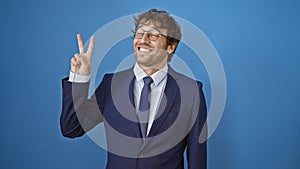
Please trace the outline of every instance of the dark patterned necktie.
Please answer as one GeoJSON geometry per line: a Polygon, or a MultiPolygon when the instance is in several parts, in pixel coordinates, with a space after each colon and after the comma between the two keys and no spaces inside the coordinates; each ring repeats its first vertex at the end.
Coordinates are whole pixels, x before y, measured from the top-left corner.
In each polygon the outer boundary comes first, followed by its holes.
{"type": "Polygon", "coordinates": [[[142,90],[140,98],[140,102],[138,114],[139,120],[140,130],[143,138],[146,138],[147,129],[148,125],[148,120],[150,105],[150,98],[151,88],[150,86],[153,81],[151,77],[147,76],[148,77],[143,78],[144,84],[144,86],[142,90]]]}

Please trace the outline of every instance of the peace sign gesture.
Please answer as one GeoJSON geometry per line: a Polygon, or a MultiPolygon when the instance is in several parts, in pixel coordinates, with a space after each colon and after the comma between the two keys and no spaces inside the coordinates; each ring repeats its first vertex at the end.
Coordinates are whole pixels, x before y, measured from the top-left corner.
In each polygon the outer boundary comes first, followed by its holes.
{"type": "Polygon", "coordinates": [[[71,72],[82,75],[90,75],[91,61],[93,51],[94,47],[94,43],[95,39],[93,35],[90,39],[90,40],[87,52],[84,52],[84,45],[82,40],[82,36],[79,34],[77,34],[77,38],[79,51],[79,55],[78,53],[74,54],[74,56],[71,60],[71,72]]]}

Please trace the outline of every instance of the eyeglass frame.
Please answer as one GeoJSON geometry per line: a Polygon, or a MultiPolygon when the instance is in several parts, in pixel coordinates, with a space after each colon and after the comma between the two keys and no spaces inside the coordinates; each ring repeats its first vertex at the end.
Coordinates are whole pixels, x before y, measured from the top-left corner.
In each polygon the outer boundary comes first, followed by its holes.
{"type": "Polygon", "coordinates": [[[143,30],[141,27],[137,29],[137,31],[132,31],[134,34],[134,39],[142,39],[145,33],[147,33],[146,36],[147,34],[147,39],[149,39],[151,41],[155,41],[161,36],[166,37],[164,38],[168,38],[168,36],[161,33],[159,30],[155,29],[154,28],[148,31],[143,30]],[[143,32],[139,34],[141,37],[136,37],[138,31],[138,30],[142,30],[143,32]],[[150,32],[153,31],[153,30],[158,32],[158,34],[157,35],[152,33],[150,32]],[[153,38],[154,36],[154,40],[153,38]]]}

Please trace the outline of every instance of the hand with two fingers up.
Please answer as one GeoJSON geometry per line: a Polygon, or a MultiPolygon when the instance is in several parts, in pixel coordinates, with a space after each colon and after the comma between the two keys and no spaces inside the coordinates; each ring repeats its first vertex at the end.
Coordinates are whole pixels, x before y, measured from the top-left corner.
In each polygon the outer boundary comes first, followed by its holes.
{"type": "Polygon", "coordinates": [[[94,43],[95,39],[93,35],[90,39],[90,40],[88,48],[86,52],[84,50],[84,45],[82,40],[82,36],[79,34],[77,34],[77,38],[79,51],[79,55],[78,53],[74,54],[74,56],[71,60],[71,72],[81,75],[86,75],[86,76],[90,75],[91,63],[92,53],[93,55],[94,43]]]}

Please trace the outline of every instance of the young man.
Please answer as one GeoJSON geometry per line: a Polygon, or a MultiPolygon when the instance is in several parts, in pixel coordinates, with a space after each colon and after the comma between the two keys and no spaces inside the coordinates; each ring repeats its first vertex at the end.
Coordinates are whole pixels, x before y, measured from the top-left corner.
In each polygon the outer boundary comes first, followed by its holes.
{"type": "Polygon", "coordinates": [[[91,37],[87,52],[85,53],[81,35],[77,35],[80,54],[75,54],[71,61],[71,68],[70,77],[63,80],[63,98],[61,119],[61,129],[64,136],[72,138],[81,136],[98,124],[103,122],[105,127],[108,153],[107,169],[184,169],[183,153],[187,147],[188,168],[192,169],[206,169],[206,143],[199,143],[199,137],[206,137],[206,126],[204,126],[206,118],[206,106],[201,83],[187,77],[174,71],[167,63],[171,60],[181,38],[181,33],[179,25],[167,12],[153,9],[139,15],[135,20],[135,27],[133,43],[133,47],[137,63],[131,69],[111,74],[106,74],[91,99],[87,99],[89,84],[90,67],[95,38],[91,37]]]}

